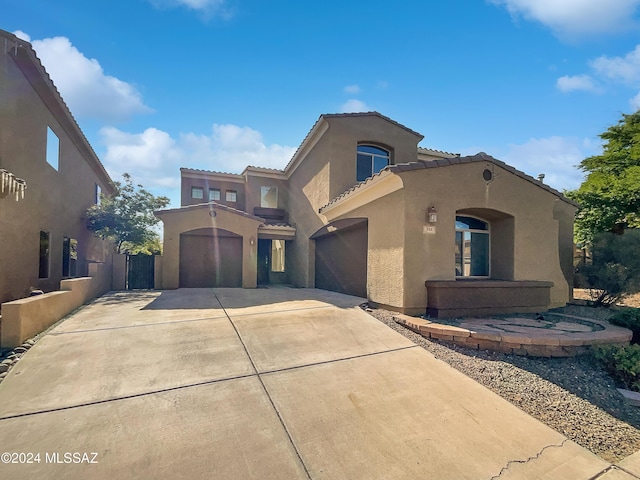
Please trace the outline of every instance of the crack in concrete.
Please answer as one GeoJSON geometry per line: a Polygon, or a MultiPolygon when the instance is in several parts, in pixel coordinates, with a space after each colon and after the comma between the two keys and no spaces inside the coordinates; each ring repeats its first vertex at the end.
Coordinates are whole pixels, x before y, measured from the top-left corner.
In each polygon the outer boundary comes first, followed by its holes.
{"type": "Polygon", "coordinates": [[[530,457],[525,460],[512,460],[507,463],[500,471],[497,475],[492,476],[489,480],[495,480],[499,478],[514,464],[525,464],[537,459],[541,457],[541,456],[547,449],[552,448],[562,448],[569,439],[565,439],[559,444],[553,444],[547,445],[543,448],[535,455],[530,457]]]}

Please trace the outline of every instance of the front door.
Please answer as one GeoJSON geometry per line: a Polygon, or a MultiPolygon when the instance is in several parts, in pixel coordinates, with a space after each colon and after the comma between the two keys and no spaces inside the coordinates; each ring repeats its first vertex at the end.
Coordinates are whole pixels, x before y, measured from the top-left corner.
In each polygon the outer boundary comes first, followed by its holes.
{"type": "Polygon", "coordinates": [[[258,239],[257,266],[257,281],[258,285],[268,285],[269,283],[270,262],[271,250],[271,240],[265,239],[258,239]]]}

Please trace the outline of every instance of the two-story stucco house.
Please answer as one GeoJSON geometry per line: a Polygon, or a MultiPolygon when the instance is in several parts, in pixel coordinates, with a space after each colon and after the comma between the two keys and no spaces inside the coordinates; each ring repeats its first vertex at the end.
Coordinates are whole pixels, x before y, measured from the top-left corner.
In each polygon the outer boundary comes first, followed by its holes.
{"type": "Polygon", "coordinates": [[[111,246],[87,230],[84,216],[86,209],[98,201],[100,192],[110,194],[114,192],[113,183],[38,58],[30,43],[20,39],[10,33],[0,30],[0,262],[0,304],[28,296],[31,289],[58,290],[62,279],[88,275],[89,264],[110,261],[111,246]],[[18,178],[26,190],[10,195],[7,189],[18,178]]]}
{"type": "Polygon", "coordinates": [[[365,297],[376,304],[407,313],[425,312],[442,316],[540,310],[566,304],[572,293],[572,231],[576,205],[552,188],[483,153],[466,157],[417,147],[423,136],[377,112],[321,115],[283,171],[249,166],[239,175],[181,168],[182,207],[156,213],[164,222],[163,288],[194,287],[253,287],[278,283],[332,290],[365,297]]]}

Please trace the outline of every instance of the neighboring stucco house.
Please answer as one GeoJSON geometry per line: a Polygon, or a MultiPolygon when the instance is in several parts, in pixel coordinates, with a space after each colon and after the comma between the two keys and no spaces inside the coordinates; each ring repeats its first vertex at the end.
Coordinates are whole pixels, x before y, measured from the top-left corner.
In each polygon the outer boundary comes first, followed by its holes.
{"type": "Polygon", "coordinates": [[[107,195],[114,192],[112,181],[80,129],[30,44],[5,31],[0,30],[1,53],[0,58],[0,178],[4,184],[0,186],[0,297],[0,303],[28,296],[31,288],[49,291],[60,289],[60,279],[87,275],[89,262],[107,262],[110,258],[110,245],[94,237],[86,228],[84,217],[85,210],[98,201],[100,191],[107,195]],[[20,192],[8,193],[6,186],[20,178],[20,192]]]}
{"type": "Polygon", "coordinates": [[[239,175],[181,168],[181,207],[157,212],[164,224],[163,288],[194,287],[250,287],[278,283],[332,290],[366,297],[375,304],[407,313],[428,313],[441,316],[541,310],[565,304],[571,298],[574,203],[547,185],[483,153],[466,157],[418,147],[423,136],[376,112],[321,115],[283,171],[249,166],[239,175]]]}

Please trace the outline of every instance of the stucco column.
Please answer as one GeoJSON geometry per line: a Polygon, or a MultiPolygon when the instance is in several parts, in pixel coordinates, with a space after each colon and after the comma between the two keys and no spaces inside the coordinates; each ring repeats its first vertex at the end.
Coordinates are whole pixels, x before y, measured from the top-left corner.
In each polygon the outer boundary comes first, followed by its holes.
{"type": "Polygon", "coordinates": [[[256,227],[255,233],[250,235],[243,235],[243,250],[242,273],[242,288],[257,288],[257,229],[256,227]]]}

